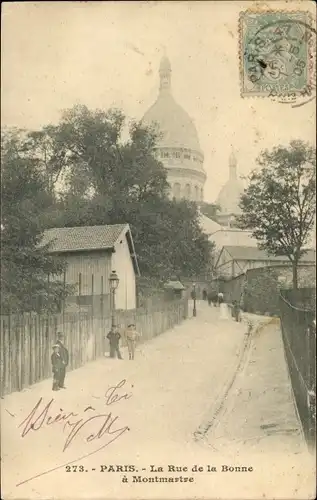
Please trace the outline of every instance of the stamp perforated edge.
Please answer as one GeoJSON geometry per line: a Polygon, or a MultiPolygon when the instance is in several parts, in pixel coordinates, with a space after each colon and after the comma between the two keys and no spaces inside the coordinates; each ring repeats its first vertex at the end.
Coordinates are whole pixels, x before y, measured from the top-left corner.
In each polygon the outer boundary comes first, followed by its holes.
{"type": "MultiPolygon", "coordinates": [[[[294,14],[298,13],[307,15],[309,26],[316,35],[316,31],[313,27],[314,23],[314,19],[311,12],[297,9],[295,10],[268,9],[264,10],[258,9],[248,9],[244,11],[240,11],[238,22],[238,38],[239,67],[240,87],[240,97],[250,99],[258,98],[263,99],[269,97],[269,92],[245,92],[243,87],[244,75],[244,65],[243,42],[243,19],[245,15],[250,14],[290,14],[294,14]]],[[[309,67],[309,76],[307,85],[313,87],[314,85],[314,66],[316,66],[316,59],[314,64],[314,44],[311,37],[307,43],[309,67]]],[[[287,102],[294,103],[294,99],[287,102]]]]}

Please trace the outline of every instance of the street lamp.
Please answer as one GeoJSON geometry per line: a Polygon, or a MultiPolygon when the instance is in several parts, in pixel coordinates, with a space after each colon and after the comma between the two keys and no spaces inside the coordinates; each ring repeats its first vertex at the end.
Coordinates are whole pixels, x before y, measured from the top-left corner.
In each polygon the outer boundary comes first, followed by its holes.
{"type": "Polygon", "coordinates": [[[119,279],[116,273],[116,271],[112,271],[109,278],[110,289],[111,297],[111,307],[112,311],[111,318],[111,330],[113,331],[115,328],[115,292],[119,284],[119,279]]]}
{"type": "Polygon", "coordinates": [[[196,285],[197,284],[193,283],[193,290],[192,294],[193,298],[193,317],[196,317],[197,316],[196,305],[196,285]]]}

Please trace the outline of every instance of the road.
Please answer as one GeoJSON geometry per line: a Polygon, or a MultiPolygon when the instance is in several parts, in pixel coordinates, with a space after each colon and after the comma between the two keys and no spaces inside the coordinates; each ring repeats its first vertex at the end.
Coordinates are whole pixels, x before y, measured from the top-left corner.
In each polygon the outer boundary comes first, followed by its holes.
{"type": "Polygon", "coordinates": [[[147,498],[264,498],[300,498],[312,489],[312,474],[311,457],[306,453],[290,393],[277,327],[268,326],[261,332],[246,337],[246,324],[219,319],[219,311],[200,302],[197,315],[138,348],[135,361],[102,359],[67,374],[67,391],[51,392],[51,381],[44,381],[25,391],[7,396],[2,401],[2,470],[4,498],[118,499],[147,498]],[[282,429],[280,420],[288,422],[282,433],[276,433],[273,447],[268,429],[282,429]],[[110,465],[130,465],[131,472],[126,469],[111,471],[110,465]],[[178,482],[161,482],[160,478],[178,478],[178,482]],[[273,365],[279,372],[279,376],[266,368],[273,365]],[[106,415],[110,412],[112,417],[100,417],[89,420],[90,416],[106,415]],[[31,421],[26,420],[29,415],[36,430],[30,429],[31,421]],[[264,383],[270,396],[266,399],[264,383]],[[29,413],[38,405],[32,418],[29,413]],[[268,377],[259,376],[259,371],[268,377]]]}

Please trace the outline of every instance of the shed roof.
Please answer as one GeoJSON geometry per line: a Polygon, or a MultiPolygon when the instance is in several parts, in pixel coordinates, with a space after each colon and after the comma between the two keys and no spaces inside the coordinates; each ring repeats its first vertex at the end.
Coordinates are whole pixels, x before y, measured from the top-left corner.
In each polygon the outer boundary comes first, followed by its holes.
{"type": "Polygon", "coordinates": [[[74,227],[53,228],[45,231],[40,245],[50,244],[49,253],[69,253],[102,250],[113,250],[116,243],[124,232],[127,238],[130,252],[133,262],[136,274],[140,275],[138,264],[131,232],[128,224],[117,224],[113,225],[88,226],[74,227]]]}
{"type": "Polygon", "coordinates": [[[119,224],[115,225],[91,226],[53,228],[45,231],[43,236],[42,243],[44,245],[49,243],[51,244],[50,251],[52,253],[59,253],[74,252],[92,250],[112,249],[114,246],[120,235],[127,226],[126,224],[119,224]]]}

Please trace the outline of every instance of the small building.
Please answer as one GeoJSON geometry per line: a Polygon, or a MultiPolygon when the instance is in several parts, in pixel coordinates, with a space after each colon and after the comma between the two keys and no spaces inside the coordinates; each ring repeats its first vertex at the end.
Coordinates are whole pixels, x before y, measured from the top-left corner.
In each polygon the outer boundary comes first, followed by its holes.
{"type": "MultiPolygon", "coordinates": [[[[256,268],[280,265],[289,265],[290,262],[287,256],[276,256],[270,255],[265,251],[253,246],[223,246],[218,256],[215,267],[216,274],[221,277],[231,279],[244,273],[248,270],[256,268]]],[[[315,259],[316,255],[314,250],[308,250],[302,257],[300,261],[300,265],[311,264],[315,264],[315,259]]]]}
{"type": "Polygon", "coordinates": [[[110,303],[110,291],[109,278],[112,270],[116,271],[120,281],[115,294],[116,309],[134,309],[136,305],[136,277],[140,275],[139,268],[129,224],[112,225],[75,227],[53,228],[45,231],[42,240],[42,244],[50,244],[50,253],[61,256],[68,265],[64,274],[64,284],[75,286],[75,293],[67,301],[66,309],[70,309],[72,304],[82,307],[92,307],[99,309],[108,310],[110,303]]]}
{"type": "Polygon", "coordinates": [[[171,280],[164,284],[165,294],[166,298],[176,299],[180,299],[185,288],[181,282],[177,280],[171,280]]]}

